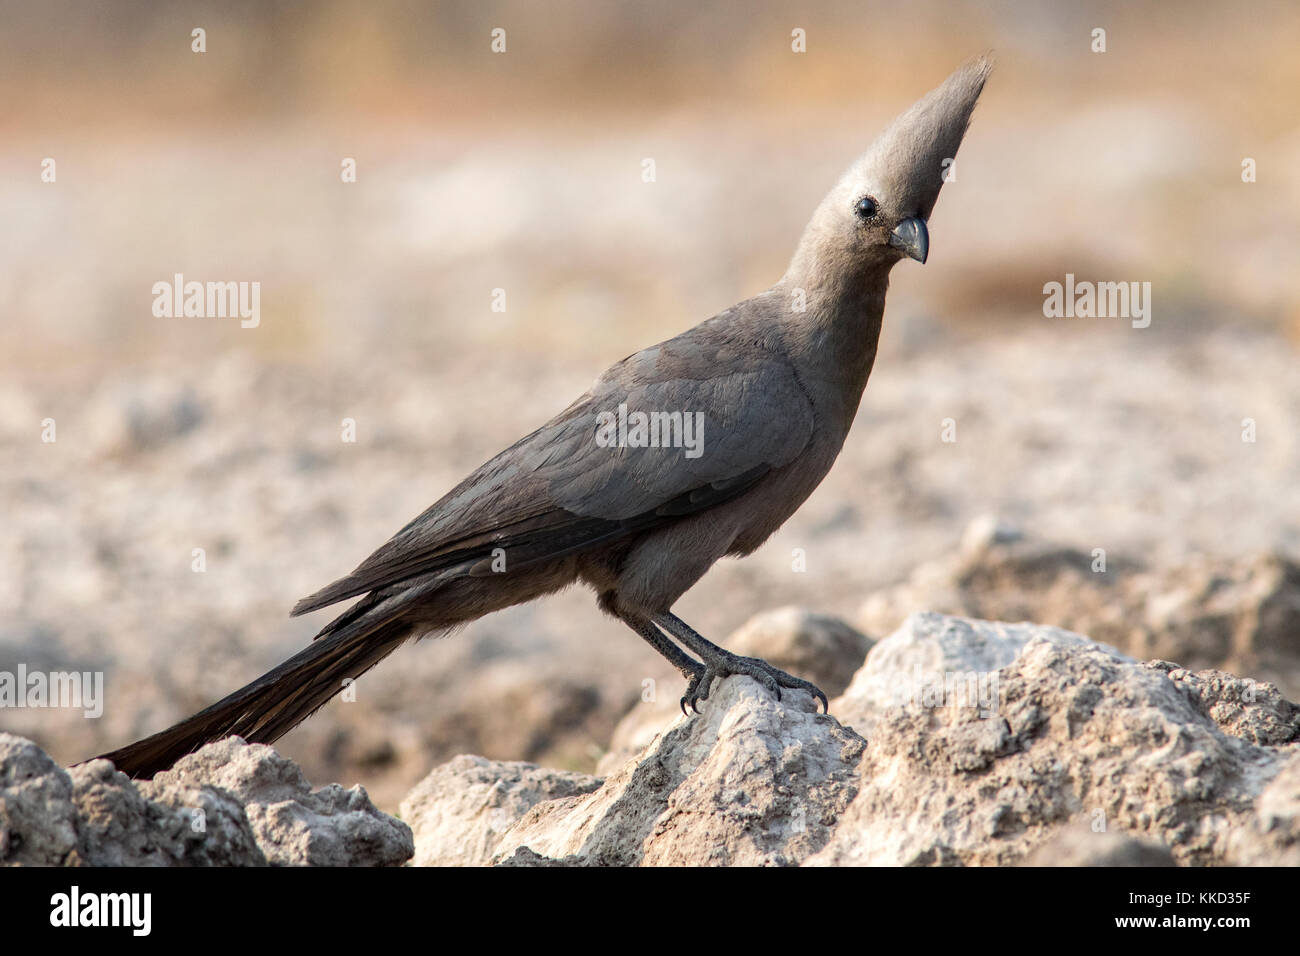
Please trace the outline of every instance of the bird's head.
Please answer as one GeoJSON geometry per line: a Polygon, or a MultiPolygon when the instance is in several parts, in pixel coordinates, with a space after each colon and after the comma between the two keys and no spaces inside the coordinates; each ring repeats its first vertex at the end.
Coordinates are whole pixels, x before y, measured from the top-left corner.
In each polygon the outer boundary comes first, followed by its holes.
{"type": "Polygon", "coordinates": [[[928,221],[965,133],[974,107],[993,65],[986,56],[967,63],[892,122],[824,199],[809,225],[792,268],[854,274],[886,270],[906,256],[924,263],[929,251],[928,221]]]}

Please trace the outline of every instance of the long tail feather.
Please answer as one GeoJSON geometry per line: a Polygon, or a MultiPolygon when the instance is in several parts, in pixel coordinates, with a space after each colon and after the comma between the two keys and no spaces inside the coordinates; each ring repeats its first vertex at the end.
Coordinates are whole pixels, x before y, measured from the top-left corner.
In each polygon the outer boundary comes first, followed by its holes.
{"type": "Polygon", "coordinates": [[[395,650],[413,634],[410,625],[400,620],[391,620],[376,626],[360,622],[316,639],[309,647],[249,684],[202,711],[157,734],[101,756],[112,761],[118,769],[132,777],[149,777],[172,766],[177,760],[208,743],[236,734],[250,742],[271,744],[315,712],[344,687],[344,678],[357,678],[395,650]]]}

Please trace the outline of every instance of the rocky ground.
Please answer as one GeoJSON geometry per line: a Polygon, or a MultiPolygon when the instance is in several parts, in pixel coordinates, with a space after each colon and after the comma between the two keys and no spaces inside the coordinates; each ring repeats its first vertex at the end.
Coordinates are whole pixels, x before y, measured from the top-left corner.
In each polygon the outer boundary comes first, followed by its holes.
{"type": "Polygon", "coordinates": [[[819,655],[822,679],[846,684],[826,715],[802,692],[776,699],[747,677],[718,681],[698,715],[668,717],[649,700],[627,716],[615,736],[627,749],[599,776],[464,755],[433,769],[401,802],[400,820],[377,811],[363,789],[331,785],[313,793],[296,766],[269,748],[232,739],[206,747],[150,782],[132,782],[101,760],[64,770],[28,740],[0,734],[0,861],[9,864],[128,865],[720,865],[1300,865],[1300,709],[1270,684],[1158,660],[1143,662],[1065,629],[921,613],[913,616],[850,667],[851,628],[824,618],[789,613],[749,626],[733,643],[758,642],[789,667],[812,648],[843,649],[836,674],[819,655]]]}
{"type": "Polygon", "coordinates": [[[487,54],[475,7],[330,3],[243,11],[202,58],[180,45],[200,11],[184,4],[84,18],[81,8],[16,10],[0,40],[15,85],[0,127],[0,203],[22,226],[0,234],[0,669],[102,674],[105,710],[0,708],[8,859],[351,860],[337,835],[371,830],[355,862],[395,862],[408,850],[388,815],[408,806],[417,860],[688,859],[686,797],[704,802],[726,859],[992,861],[1026,858],[1209,861],[1271,860],[1292,819],[1274,724],[1223,696],[1240,681],[1300,700],[1300,438],[1293,424],[1300,404],[1300,201],[1295,8],[1203,8],[1173,29],[1159,4],[1124,4],[1105,15],[1115,43],[1104,57],[1087,49],[1092,13],[1034,6],[815,4],[805,11],[808,54],[792,53],[788,4],[762,3],[739,19],[723,7],[676,0],[670,15],[638,5],[492,5],[511,25],[510,55],[487,54]],[[703,718],[674,726],[681,678],[579,589],[475,622],[453,637],[406,647],[278,744],[277,750],[207,751],[171,782],[129,786],[99,765],[60,770],[184,718],[299,651],[329,616],[286,617],[296,600],[342,575],[479,464],[564,407],[607,365],[764,289],[780,275],[812,208],[883,123],[970,54],[993,47],[999,63],[931,224],[931,260],[894,270],[879,359],[838,465],[796,515],[754,556],[718,564],[674,609],[707,636],[774,660],[840,695],[832,721],[728,682],[703,718]],[[1006,690],[1000,721],[907,707],[889,667],[991,658],[1006,690]],[[192,280],[259,282],[260,322],[155,317],[150,289],[180,272],[192,280]],[[1045,317],[1043,287],[1065,278],[1151,284],[1151,323],[1045,317]],[[1145,666],[1051,639],[1015,655],[1025,631],[954,627],[972,646],[891,638],[917,611],[1032,624],[1088,635],[1145,666]],[[786,759],[823,788],[716,785],[744,746],[761,767],[786,759]],[[864,40],[893,32],[917,41],[863,54],[864,40]],[[1126,764],[1105,749],[1105,726],[1140,757],[1126,764]],[[304,778],[367,789],[311,793],[304,778]],[[206,807],[207,840],[184,829],[206,807]],[[729,734],[729,720],[755,729],[749,744],[729,734]],[[564,802],[592,810],[588,830],[564,802]]]}
{"type": "Polygon", "coordinates": [[[131,782],[105,759],[65,769],[28,740],[0,733],[0,859],[7,865],[125,866],[398,865],[413,854],[411,829],[399,820],[377,811],[362,788],[345,789],[334,783],[313,793],[298,767],[266,746],[250,746],[235,737],[210,745],[150,781],[131,782]]]}
{"type": "MultiPolygon", "coordinates": [[[[678,604],[677,612],[709,636],[727,635],[758,610],[795,604],[838,616],[876,640],[916,609],[1071,627],[1141,658],[1160,657],[1271,681],[1300,697],[1294,652],[1300,525],[1290,500],[1300,457],[1285,411],[1300,404],[1293,351],[1269,334],[1209,330],[1124,344],[1112,332],[1078,331],[1064,345],[1055,330],[970,337],[901,315],[895,324],[840,462],[805,506],[757,555],[720,564],[678,604]],[[1250,412],[1261,422],[1258,443],[1242,443],[1238,421],[1250,412]],[[943,418],[958,421],[957,443],[940,441],[943,418]],[[1217,375],[1211,388],[1200,377],[1212,355],[1217,375]]],[[[469,470],[581,391],[596,361],[527,367],[486,356],[478,367],[387,352],[384,364],[331,364],[326,372],[228,355],[186,377],[121,373],[65,385],[33,380],[0,385],[0,487],[10,509],[0,549],[0,667],[104,672],[107,702],[98,721],[67,710],[5,710],[0,729],[33,739],[66,764],[111,749],[192,713],[296,652],[328,615],[288,619],[293,601],[346,571],[469,470]],[[33,426],[48,414],[58,420],[58,443],[42,445],[33,426]],[[358,421],[358,443],[341,443],[338,424],[347,415],[358,421]],[[204,549],[205,571],[193,571],[193,549],[204,549]]],[[[360,681],[355,702],[334,702],[279,745],[312,779],[364,784],[389,812],[432,765],[464,752],[593,773],[617,725],[650,680],[676,688],[677,676],[624,627],[600,615],[589,592],[576,590],[478,622],[451,639],[410,646],[360,681]]]]}
{"type": "MultiPolygon", "coordinates": [[[[738,102],[693,94],[676,106],[633,103],[612,91],[608,112],[577,103],[562,124],[518,99],[539,89],[510,72],[474,89],[492,101],[461,112],[257,121],[217,132],[207,123],[64,129],[52,144],[39,110],[0,148],[0,198],[27,226],[0,241],[0,501],[0,669],[102,672],[107,700],[99,720],[68,710],[0,710],[0,730],[30,738],[65,765],[160,729],[230,692],[299,650],[329,617],[287,618],[295,601],[343,574],[475,467],[567,405],[606,366],[764,288],[779,276],[812,207],[879,125],[970,50],[899,51],[896,67],[863,69],[856,41],[830,61],[827,29],[819,83],[785,58],[749,64],[767,82],[806,93],[773,101],[732,85],[732,61],[705,57],[738,102]],[[157,318],[149,309],[152,283],[176,274],[262,282],[261,324],[157,318]],[[28,172],[47,151],[68,155],[74,171],[49,185],[28,172]],[[358,183],[338,182],[339,153],[362,158],[358,183]],[[657,182],[640,180],[644,156],[657,158],[657,182]],[[490,310],[494,288],[508,291],[506,312],[490,310]]],[[[1296,168],[1295,109],[1250,92],[1275,79],[1290,16],[1253,23],[1254,41],[1226,49],[1221,37],[1243,23],[1197,19],[1209,47],[1242,66],[1192,88],[1181,72],[1152,65],[1199,58],[1158,23],[1135,60],[1007,54],[932,222],[932,260],[895,269],[880,353],[852,433],[828,479],[768,544],[743,562],[722,561],[675,608],[704,635],[719,640],[759,612],[793,604],[836,616],[877,641],[919,609],[1072,628],[1141,658],[1161,657],[1275,682],[1295,699],[1300,689],[1291,654],[1300,515],[1291,505],[1300,468],[1296,230],[1300,193],[1278,170],[1296,168]],[[1152,324],[1044,317],[1042,288],[1066,274],[1153,282],[1152,324]],[[1238,153],[1260,157],[1260,182],[1241,183],[1238,153]]],[[[676,700],[678,675],[579,589],[477,622],[451,639],[409,646],[358,683],[356,701],[335,701],[278,745],[312,779],[362,783],[390,813],[431,766],[466,752],[590,773],[606,758],[615,729],[652,680],[676,700]]],[[[112,101],[130,108],[178,82],[169,72],[112,101]]]]}

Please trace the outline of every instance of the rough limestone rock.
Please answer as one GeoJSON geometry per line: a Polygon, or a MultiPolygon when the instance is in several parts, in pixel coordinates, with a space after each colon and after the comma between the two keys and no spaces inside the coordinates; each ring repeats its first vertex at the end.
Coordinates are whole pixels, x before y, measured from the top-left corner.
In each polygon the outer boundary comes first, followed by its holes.
{"type": "Polygon", "coordinates": [[[150,782],[132,782],[102,760],[64,770],[28,740],[0,733],[0,863],[11,865],[129,865],[398,864],[410,858],[419,839],[419,863],[527,866],[596,865],[1300,865],[1300,709],[1271,684],[1212,670],[1194,671],[1163,660],[1143,662],[1061,629],[918,614],[876,646],[827,717],[806,694],[788,691],[780,702],[748,677],[716,681],[700,715],[678,719],[602,779],[463,756],[435,770],[402,805],[417,830],[376,810],[363,790],[331,785],[313,793],[298,767],[269,748],[232,738],[204,748],[150,782]]]}
{"type": "Polygon", "coordinates": [[[152,781],[132,781],[105,759],[63,769],[31,741],[0,733],[0,864],[129,866],[398,865],[413,855],[413,838],[407,825],[376,810],[360,787],[347,791],[335,784],[313,793],[296,766],[267,747],[232,738],[207,746],[152,781]]]}
{"type": "Polygon", "coordinates": [[[67,773],[33,743],[9,734],[0,734],[0,861],[6,864],[59,865],[76,854],[78,837],[76,809],[72,802],[72,783],[67,773]]]}
{"type": "Polygon", "coordinates": [[[262,866],[268,863],[242,802],[227,791],[208,785],[158,791],[146,784],[137,786],[103,759],[69,769],[74,788],[73,799],[79,814],[79,853],[86,864],[98,866],[183,865],[210,866],[262,866]]]}
{"type": "MultiPolygon", "coordinates": [[[[1280,770],[1283,752],[1229,735],[1208,715],[1201,697],[1159,668],[1148,667],[1100,644],[1064,642],[1049,628],[1031,638],[1013,662],[999,670],[997,711],[985,715],[962,701],[906,702],[877,719],[871,747],[861,767],[863,785],[826,848],[811,862],[822,864],[1007,864],[1017,862],[1075,818],[1084,817],[1121,832],[1167,846],[1179,864],[1224,863],[1229,835],[1249,822],[1259,792],[1280,770]]],[[[943,642],[948,618],[920,614],[907,623],[912,640],[943,642]]]]}
{"type": "MultiPolygon", "coordinates": [[[[841,619],[791,606],[757,614],[724,642],[726,648],[741,655],[760,658],[794,675],[813,682],[832,698],[843,691],[861,666],[873,642],[841,619]]],[[[651,743],[653,739],[683,719],[679,704],[683,684],[657,688],[653,698],[640,700],[628,711],[613,732],[608,749],[597,764],[596,773],[603,776],[615,770],[651,743]]]]}
{"type": "MultiPolygon", "coordinates": [[[[1212,671],[1193,672],[1163,661],[1141,663],[1109,647],[1060,629],[918,614],[875,648],[845,693],[832,702],[832,717],[817,714],[806,695],[789,695],[779,703],[746,677],[717,681],[701,715],[679,720],[611,774],[597,790],[538,802],[505,831],[484,829],[482,812],[472,812],[463,839],[479,848],[494,840],[493,863],[510,866],[799,864],[814,865],[1200,865],[1300,863],[1300,755],[1296,708],[1271,685],[1212,671]]],[[[500,780],[506,793],[521,779],[488,762],[471,763],[479,789],[500,780]]],[[[445,789],[428,795],[422,811],[437,812],[430,800],[452,801],[445,789]]]]}
{"type": "Polygon", "coordinates": [[[241,803],[232,795],[213,787],[195,788],[174,801],[149,799],[124,775],[116,772],[108,761],[98,760],[65,771],[31,741],[0,733],[0,865],[170,866],[175,865],[265,866],[266,862],[241,803]]]}
{"type": "Polygon", "coordinates": [[[917,608],[990,620],[1040,622],[1084,634],[1139,659],[1168,659],[1193,669],[1212,668],[1272,681],[1293,698],[1300,690],[1300,563],[1270,551],[1230,561],[1199,556],[1182,566],[1150,570],[1118,554],[1103,555],[1031,539],[1010,525],[985,517],[968,526],[960,551],[917,566],[903,584],[871,595],[862,606],[857,623],[870,635],[890,634],[917,608]]]}
{"type": "Polygon", "coordinates": [[[822,847],[857,790],[855,768],[867,742],[832,718],[817,712],[810,694],[787,692],[779,703],[747,676],[716,681],[703,713],[672,728],[593,792],[537,804],[499,839],[493,858],[517,865],[558,861],[573,865],[723,865],[796,864],[822,847]]]}
{"type": "Polygon", "coordinates": [[[461,755],[434,769],[416,786],[401,804],[401,817],[411,825],[416,849],[414,866],[471,866],[488,864],[502,835],[534,806],[541,802],[590,793],[603,783],[599,778],[577,773],[544,769],[528,763],[492,761],[477,756],[461,755]]]}
{"type": "Polygon", "coordinates": [[[1093,829],[1085,819],[1076,824],[1065,827],[1029,854],[1021,863],[1026,866],[1071,867],[1171,867],[1176,864],[1168,848],[1156,842],[1138,839],[1115,831],[1093,829]]]}
{"type": "Polygon", "coordinates": [[[1300,866],[1300,753],[1294,752],[1280,773],[1266,786],[1256,803],[1255,811],[1248,825],[1234,830],[1229,836],[1226,862],[1235,865],[1300,866]]]}
{"type": "Polygon", "coordinates": [[[998,689],[997,671],[1013,662],[1031,639],[1037,638],[1060,646],[1085,647],[1094,645],[1086,637],[1056,628],[958,618],[928,612],[912,615],[889,637],[877,643],[843,695],[831,701],[831,714],[870,737],[878,721],[893,709],[911,701],[927,707],[943,701],[968,702],[987,709],[988,700],[980,700],[998,689]]]}
{"type": "Polygon", "coordinates": [[[1166,661],[1150,661],[1145,665],[1164,673],[1198,700],[1204,712],[1226,733],[1263,746],[1279,746],[1300,742],[1300,706],[1285,699],[1275,685],[1212,670],[1193,672],[1166,661]]]}
{"type": "Polygon", "coordinates": [[[244,805],[259,845],[272,865],[359,866],[401,865],[413,855],[414,845],[410,826],[377,810],[361,786],[346,789],[335,783],[313,792],[298,766],[266,745],[246,743],[236,736],[208,745],[178,762],[173,768],[140,785],[142,793],[164,802],[211,785],[236,796],[244,805]]]}

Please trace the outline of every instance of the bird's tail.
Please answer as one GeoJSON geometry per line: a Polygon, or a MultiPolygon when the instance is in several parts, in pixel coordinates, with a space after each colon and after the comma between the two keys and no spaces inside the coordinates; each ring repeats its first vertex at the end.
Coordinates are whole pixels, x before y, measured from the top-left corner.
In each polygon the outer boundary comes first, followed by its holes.
{"type": "Polygon", "coordinates": [[[150,777],[172,766],[177,760],[211,742],[236,734],[250,742],[270,744],[298,725],[344,688],[344,679],[359,677],[399,647],[413,632],[410,624],[398,619],[366,627],[360,620],[331,632],[329,627],[309,647],[256,680],[200,712],[163,731],[102,756],[131,777],[150,777]]]}

